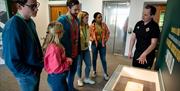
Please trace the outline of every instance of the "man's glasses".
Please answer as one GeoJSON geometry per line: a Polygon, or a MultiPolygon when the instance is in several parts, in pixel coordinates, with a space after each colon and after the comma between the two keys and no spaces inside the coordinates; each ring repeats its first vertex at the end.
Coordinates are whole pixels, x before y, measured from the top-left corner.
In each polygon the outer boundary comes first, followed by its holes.
{"type": "Polygon", "coordinates": [[[38,2],[34,4],[32,4],[28,5],[30,4],[25,4],[25,6],[27,6],[32,10],[34,11],[36,9],[40,6],[40,3],[38,2]]]}

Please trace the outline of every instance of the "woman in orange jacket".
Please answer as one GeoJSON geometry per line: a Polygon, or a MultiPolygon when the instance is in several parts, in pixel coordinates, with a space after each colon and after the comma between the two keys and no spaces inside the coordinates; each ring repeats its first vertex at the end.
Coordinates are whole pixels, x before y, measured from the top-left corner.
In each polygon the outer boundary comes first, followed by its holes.
{"type": "Polygon", "coordinates": [[[102,64],[104,72],[104,79],[107,80],[109,79],[109,77],[107,73],[107,69],[106,56],[106,42],[108,41],[109,35],[110,34],[109,30],[107,26],[103,21],[102,23],[102,14],[100,12],[96,12],[94,15],[94,19],[92,24],[90,26],[90,39],[92,42],[91,49],[92,47],[92,56],[93,56],[92,58],[93,62],[92,60],[93,66],[93,77],[96,77],[96,67],[97,59],[98,51],[99,51],[102,64]]]}

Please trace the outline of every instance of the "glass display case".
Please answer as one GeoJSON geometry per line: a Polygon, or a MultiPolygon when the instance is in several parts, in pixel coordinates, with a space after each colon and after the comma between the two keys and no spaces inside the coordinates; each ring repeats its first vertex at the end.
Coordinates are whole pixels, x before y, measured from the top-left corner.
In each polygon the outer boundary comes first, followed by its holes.
{"type": "Polygon", "coordinates": [[[119,65],[113,73],[111,77],[103,89],[103,91],[161,91],[160,88],[158,72],[139,68],[126,66],[122,65],[119,65]]]}

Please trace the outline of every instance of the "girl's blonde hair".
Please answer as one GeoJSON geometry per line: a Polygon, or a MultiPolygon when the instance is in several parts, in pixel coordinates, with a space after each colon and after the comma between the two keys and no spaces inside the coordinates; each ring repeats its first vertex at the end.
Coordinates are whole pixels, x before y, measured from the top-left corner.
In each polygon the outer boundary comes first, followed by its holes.
{"type": "Polygon", "coordinates": [[[77,16],[80,22],[80,30],[84,29],[82,28],[84,27],[89,28],[89,25],[84,23],[83,20],[84,17],[90,14],[87,13],[89,12],[84,11],[80,11],[78,14],[78,16],[77,16]]]}
{"type": "Polygon", "coordinates": [[[46,47],[47,49],[48,44],[53,43],[60,44],[60,40],[57,33],[58,32],[60,31],[61,33],[65,30],[63,30],[63,25],[60,23],[56,21],[52,21],[54,22],[50,22],[47,28],[46,37],[42,46],[42,49],[45,54],[46,47]]]}
{"type": "Polygon", "coordinates": [[[80,25],[83,25],[84,24],[83,19],[85,16],[90,15],[85,11],[81,11],[77,14],[79,15],[77,16],[80,22],[80,25]]]}

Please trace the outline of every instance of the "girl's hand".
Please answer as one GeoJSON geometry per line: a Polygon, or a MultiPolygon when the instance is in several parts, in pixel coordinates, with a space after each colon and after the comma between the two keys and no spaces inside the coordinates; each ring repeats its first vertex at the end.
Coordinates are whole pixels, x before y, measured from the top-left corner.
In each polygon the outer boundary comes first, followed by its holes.
{"type": "Polygon", "coordinates": [[[72,65],[72,61],[73,62],[71,58],[67,58],[67,62],[68,60],[69,65],[72,65]]]}

